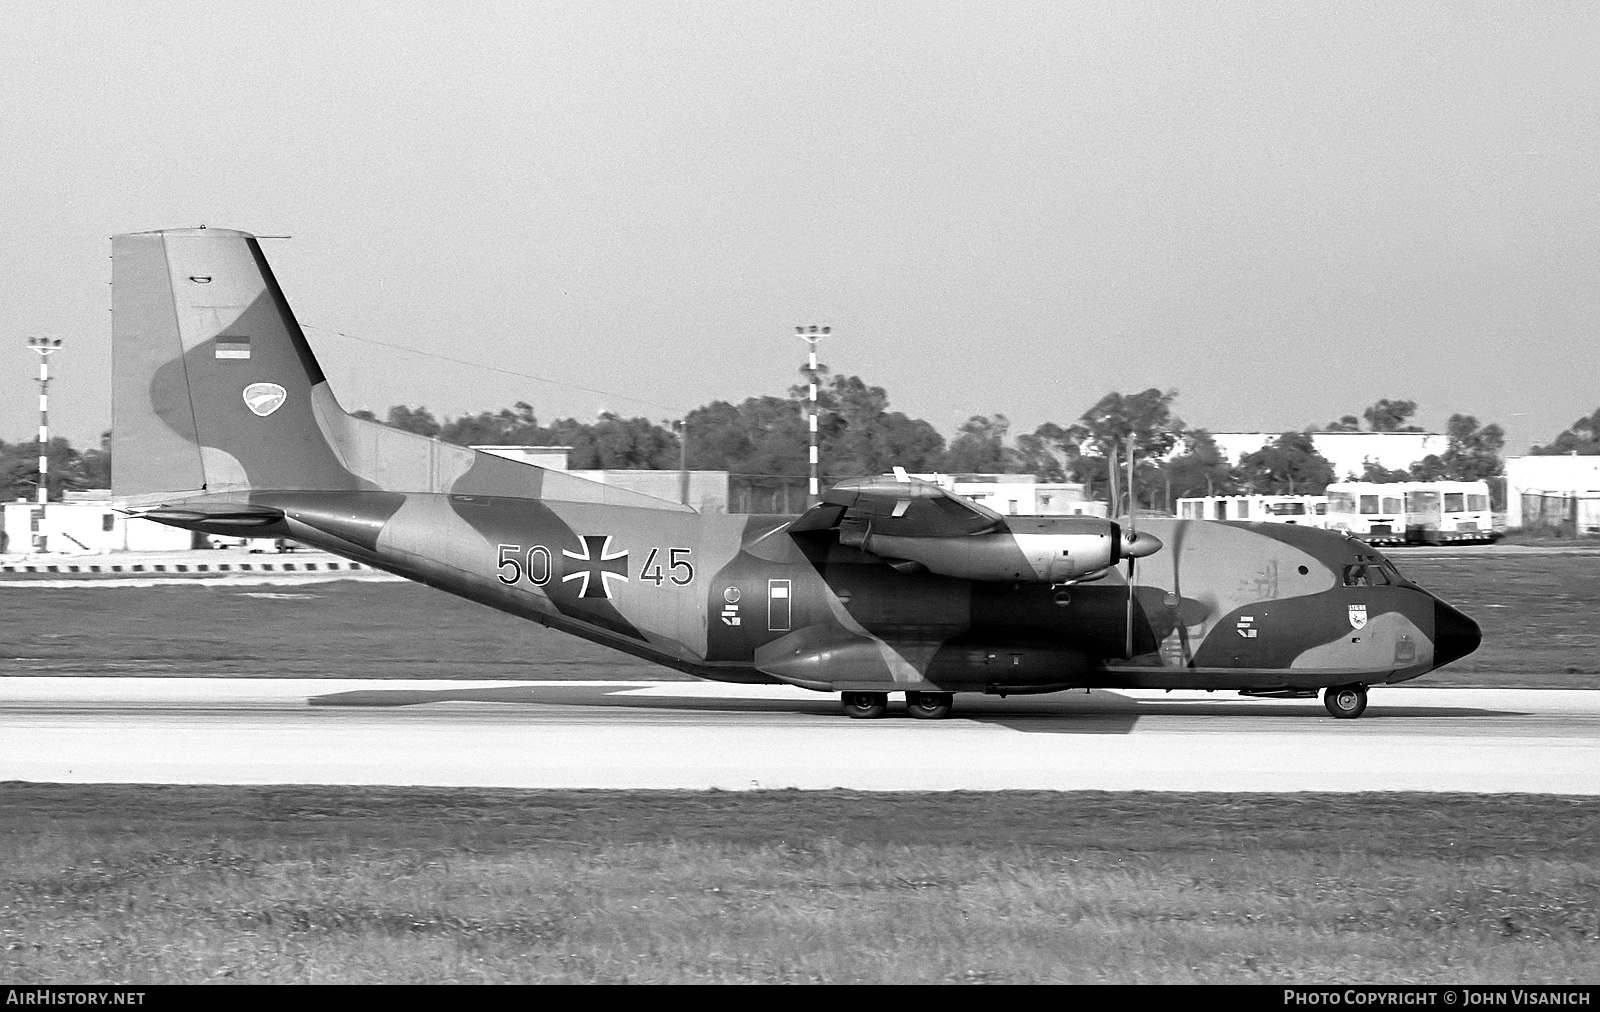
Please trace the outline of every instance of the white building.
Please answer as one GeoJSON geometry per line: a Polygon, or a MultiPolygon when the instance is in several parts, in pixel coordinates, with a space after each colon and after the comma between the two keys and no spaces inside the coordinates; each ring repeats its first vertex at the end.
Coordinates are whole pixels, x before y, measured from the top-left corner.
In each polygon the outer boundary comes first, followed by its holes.
{"type": "Polygon", "coordinates": [[[1525,516],[1525,496],[1541,496],[1570,499],[1577,512],[1576,522],[1581,529],[1590,529],[1600,526],[1600,456],[1589,455],[1507,457],[1505,461],[1506,489],[1506,526],[1513,529],[1522,527],[1535,518],[1525,516]]]}
{"type": "Polygon", "coordinates": [[[1187,497],[1177,500],[1177,516],[1182,519],[1224,520],[1278,523],[1324,528],[1328,525],[1327,514],[1329,498],[1325,495],[1257,495],[1187,497]]]}
{"type": "MultiPolygon", "coordinates": [[[[1388,470],[1405,470],[1430,455],[1443,456],[1448,446],[1448,437],[1442,433],[1412,432],[1320,431],[1309,434],[1317,452],[1332,464],[1336,480],[1360,479],[1369,460],[1388,470]]],[[[1211,434],[1217,446],[1236,467],[1242,458],[1274,442],[1282,434],[1275,432],[1216,432],[1211,434]]]]}
{"type": "Polygon", "coordinates": [[[109,490],[89,490],[82,492],[66,492],[66,501],[39,504],[23,500],[5,504],[0,551],[12,555],[52,553],[75,554],[96,554],[114,551],[163,551],[186,550],[192,547],[194,536],[191,532],[146,520],[131,519],[111,508],[109,490]]]}

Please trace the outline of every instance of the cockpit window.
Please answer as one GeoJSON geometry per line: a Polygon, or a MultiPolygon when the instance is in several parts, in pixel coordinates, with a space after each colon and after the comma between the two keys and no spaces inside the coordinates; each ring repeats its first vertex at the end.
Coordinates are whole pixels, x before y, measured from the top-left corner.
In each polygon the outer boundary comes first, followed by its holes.
{"type": "Polygon", "coordinates": [[[1349,587],[1389,586],[1393,582],[1384,564],[1375,561],[1346,565],[1343,569],[1343,585],[1349,587]]]}

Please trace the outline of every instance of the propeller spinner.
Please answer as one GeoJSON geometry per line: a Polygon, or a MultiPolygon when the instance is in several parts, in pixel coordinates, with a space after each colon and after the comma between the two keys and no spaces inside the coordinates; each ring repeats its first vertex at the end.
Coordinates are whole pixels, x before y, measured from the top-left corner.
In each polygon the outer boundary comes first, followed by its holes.
{"type": "Polygon", "coordinates": [[[1121,541],[1121,557],[1131,559],[1143,558],[1154,554],[1164,547],[1163,542],[1153,534],[1136,532],[1130,529],[1124,529],[1121,541]]]}

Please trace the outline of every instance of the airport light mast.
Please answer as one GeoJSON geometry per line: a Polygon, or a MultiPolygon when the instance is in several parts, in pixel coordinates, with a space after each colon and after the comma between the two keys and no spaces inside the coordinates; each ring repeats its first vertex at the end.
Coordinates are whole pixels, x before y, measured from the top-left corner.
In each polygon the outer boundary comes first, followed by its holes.
{"type": "Polygon", "coordinates": [[[49,374],[48,363],[49,355],[61,348],[63,341],[59,338],[33,336],[28,339],[29,348],[40,355],[40,367],[39,380],[40,390],[39,405],[40,411],[37,504],[44,505],[48,498],[48,394],[49,374]]]}
{"type": "Polygon", "coordinates": [[[797,336],[808,343],[809,353],[807,372],[809,383],[808,406],[809,454],[809,479],[807,508],[819,501],[818,414],[818,373],[817,344],[821,337],[831,334],[831,326],[796,326],[797,336]]]}

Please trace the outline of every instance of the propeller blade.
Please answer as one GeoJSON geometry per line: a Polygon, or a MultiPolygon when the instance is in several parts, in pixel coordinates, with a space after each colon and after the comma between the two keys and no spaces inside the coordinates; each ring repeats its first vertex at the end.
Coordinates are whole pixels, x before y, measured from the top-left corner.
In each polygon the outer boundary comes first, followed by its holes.
{"type": "Polygon", "coordinates": [[[1130,433],[1127,440],[1127,482],[1128,504],[1128,531],[1136,531],[1136,519],[1137,503],[1135,489],[1136,455],[1133,435],[1130,433]]]}
{"type": "Polygon", "coordinates": [[[1127,470],[1128,520],[1123,546],[1127,556],[1127,586],[1125,655],[1131,659],[1133,655],[1134,625],[1134,596],[1135,562],[1140,555],[1146,555],[1160,547],[1157,541],[1153,547],[1146,551],[1136,531],[1137,502],[1135,488],[1136,460],[1134,438],[1131,431],[1127,438],[1127,470]]]}
{"type": "Polygon", "coordinates": [[[1114,519],[1120,512],[1122,503],[1119,484],[1119,458],[1118,449],[1114,443],[1110,448],[1110,454],[1108,462],[1108,480],[1109,505],[1108,515],[1114,519]]]}

